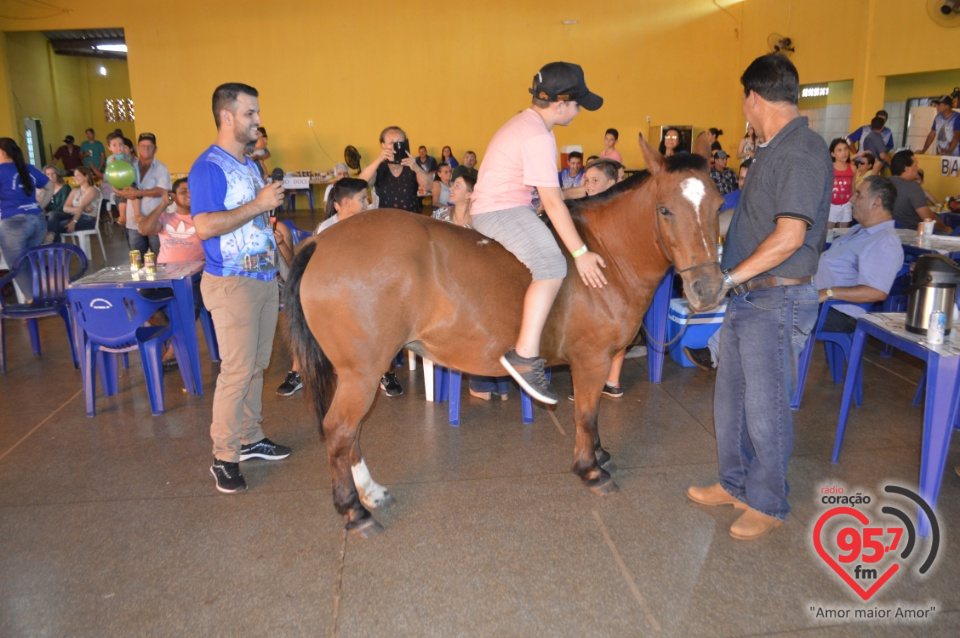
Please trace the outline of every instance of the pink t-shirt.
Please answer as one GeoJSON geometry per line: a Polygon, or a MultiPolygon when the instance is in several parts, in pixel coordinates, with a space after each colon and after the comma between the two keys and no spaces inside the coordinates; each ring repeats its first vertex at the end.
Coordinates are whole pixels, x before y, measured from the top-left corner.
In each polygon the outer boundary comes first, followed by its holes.
{"type": "Polygon", "coordinates": [[[599,158],[610,159],[618,162],[623,165],[623,160],[621,154],[615,149],[604,149],[600,154],[599,158]]]}
{"type": "Polygon", "coordinates": [[[471,215],[475,216],[486,213],[524,206],[531,206],[535,187],[559,187],[556,164],[558,155],[555,137],[537,112],[528,108],[508,121],[493,137],[484,155],[474,193],[471,215]]]}
{"type": "Polygon", "coordinates": [[[166,211],[161,214],[161,229],[159,233],[160,244],[160,251],[157,259],[157,263],[172,263],[194,261],[206,261],[201,239],[196,234],[193,219],[189,214],[185,215],[166,211]]]}

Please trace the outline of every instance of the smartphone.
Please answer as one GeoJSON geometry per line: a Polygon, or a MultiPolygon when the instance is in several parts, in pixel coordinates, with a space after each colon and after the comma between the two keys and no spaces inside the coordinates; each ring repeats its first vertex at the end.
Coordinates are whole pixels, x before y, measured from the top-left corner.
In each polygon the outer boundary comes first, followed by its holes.
{"type": "Polygon", "coordinates": [[[395,153],[394,160],[392,163],[399,164],[402,160],[407,158],[410,148],[408,139],[402,141],[393,143],[393,148],[395,153]]]}

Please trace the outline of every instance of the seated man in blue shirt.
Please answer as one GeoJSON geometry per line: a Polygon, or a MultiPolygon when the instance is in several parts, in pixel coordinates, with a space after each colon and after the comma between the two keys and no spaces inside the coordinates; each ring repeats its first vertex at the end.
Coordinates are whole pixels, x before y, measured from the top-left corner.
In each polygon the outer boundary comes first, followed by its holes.
{"type": "MultiPolygon", "coordinates": [[[[903,263],[904,256],[901,242],[894,229],[892,211],[896,197],[896,189],[889,179],[879,176],[867,176],[852,197],[854,218],[857,222],[846,235],[839,237],[820,257],[814,282],[819,292],[820,303],[830,299],[861,303],[879,302],[885,300],[903,263]]],[[[853,332],[856,325],[856,318],[867,311],[857,306],[844,304],[831,307],[823,329],[829,332],[853,332]]],[[[685,347],[684,352],[689,361],[706,370],[716,369],[720,335],[719,329],[711,338],[707,347],[695,349],[685,347]]]]}
{"type": "Polygon", "coordinates": [[[741,165],[738,172],[737,189],[734,190],[724,195],[719,217],[720,225],[720,235],[725,238],[730,225],[733,213],[737,206],[752,159],[747,157],[741,165]]]}
{"type": "MultiPolygon", "coordinates": [[[[894,229],[892,211],[897,191],[889,179],[879,176],[868,176],[853,195],[853,214],[857,224],[845,235],[840,237],[821,256],[815,282],[821,303],[829,299],[861,303],[881,302],[885,300],[903,263],[903,247],[894,229]]],[[[854,332],[857,318],[867,311],[857,306],[842,304],[831,308],[824,326],[826,332],[854,332]]]]}

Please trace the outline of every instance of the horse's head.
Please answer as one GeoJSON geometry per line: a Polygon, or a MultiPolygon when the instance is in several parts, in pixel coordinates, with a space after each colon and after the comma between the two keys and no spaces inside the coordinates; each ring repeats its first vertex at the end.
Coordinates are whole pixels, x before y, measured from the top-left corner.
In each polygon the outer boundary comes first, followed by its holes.
{"type": "MultiPolygon", "coordinates": [[[[707,160],[699,154],[680,154],[665,158],[640,136],[640,146],[649,171],[654,180],[656,203],[655,222],[659,245],[683,279],[686,296],[694,312],[703,312],[718,305],[723,296],[722,275],[718,262],[717,243],[719,235],[718,213],[723,200],[709,174],[707,160]]],[[[698,138],[696,146],[703,146],[706,140],[698,138]]]]}

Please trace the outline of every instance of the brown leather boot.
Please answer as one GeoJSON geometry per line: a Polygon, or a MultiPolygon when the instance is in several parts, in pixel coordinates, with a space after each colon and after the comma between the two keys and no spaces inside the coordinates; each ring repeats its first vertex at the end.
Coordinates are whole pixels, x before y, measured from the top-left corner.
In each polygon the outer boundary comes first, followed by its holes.
{"type": "Polygon", "coordinates": [[[734,538],[740,540],[752,540],[761,537],[771,530],[778,527],[782,526],[783,521],[762,513],[752,508],[747,507],[745,512],[734,522],[730,529],[730,535],[734,538]]]}
{"type": "Polygon", "coordinates": [[[743,510],[748,506],[730,495],[719,483],[706,487],[692,486],[688,488],[687,493],[688,498],[700,504],[709,506],[732,505],[737,509],[743,510]]]}

